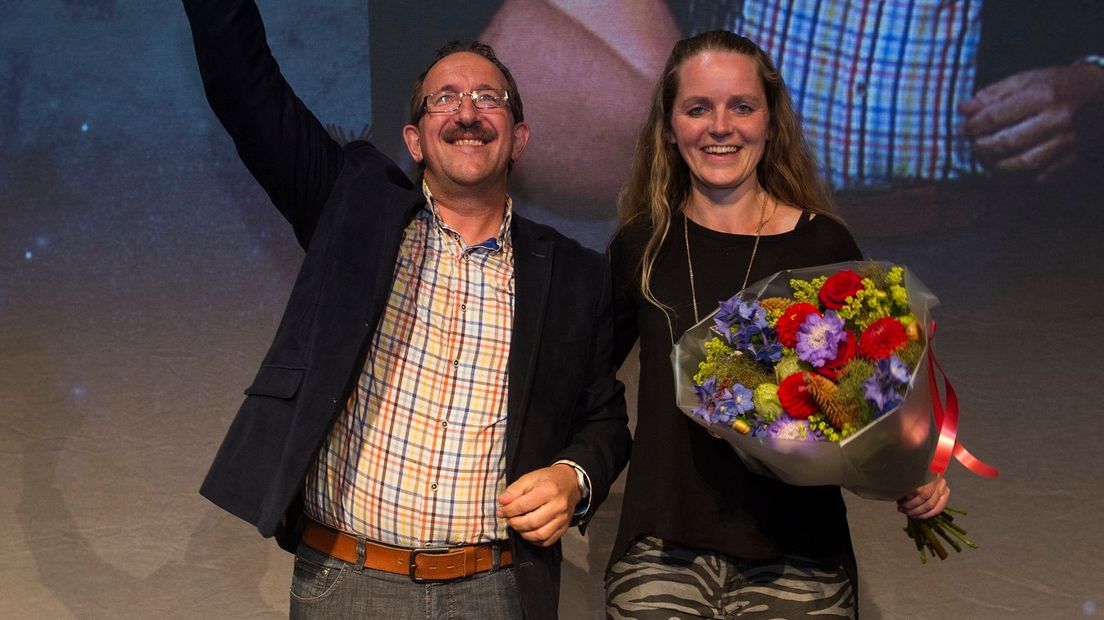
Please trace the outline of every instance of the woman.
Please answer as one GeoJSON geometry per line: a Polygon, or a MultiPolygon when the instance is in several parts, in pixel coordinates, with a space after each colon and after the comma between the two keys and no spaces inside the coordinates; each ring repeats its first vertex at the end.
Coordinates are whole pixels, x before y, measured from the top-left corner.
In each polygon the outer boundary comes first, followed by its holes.
{"type": "MultiPolygon", "coordinates": [[[[719,617],[796,617],[814,611],[826,616],[856,617],[855,563],[841,493],[838,487],[795,487],[750,472],[725,442],[715,438],[676,409],[670,350],[675,339],[743,287],[780,270],[861,259],[859,248],[833,211],[780,76],[765,53],[749,39],[715,30],[676,43],[652,98],[650,114],[640,134],[629,183],[621,195],[621,225],[609,249],[614,272],[617,319],[616,355],[622,361],[638,337],[640,345],[638,420],[621,521],[606,581],[608,614],[615,618],[719,617]]],[[[950,491],[941,477],[898,501],[900,511],[917,519],[933,516],[943,509],[950,491]]]]}

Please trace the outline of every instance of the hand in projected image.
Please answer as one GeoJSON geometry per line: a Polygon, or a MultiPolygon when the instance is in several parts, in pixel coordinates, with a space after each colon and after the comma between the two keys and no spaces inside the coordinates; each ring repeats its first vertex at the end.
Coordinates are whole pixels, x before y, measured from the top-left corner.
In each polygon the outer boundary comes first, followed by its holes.
{"type": "Polygon", "coordinates": [[[1041,68],[1018,73],[983,88],[973,98],[961,103],[958,108],[966,117],[960,130],[972,140],[975,154],[990,171],[1032,177],[1039,181],[1048,181],[1083,159],[1085,147],[1096,144],[1104,133],[1104,69],[1087,63],[1076,63],[1070,66],[1041,68]]]}

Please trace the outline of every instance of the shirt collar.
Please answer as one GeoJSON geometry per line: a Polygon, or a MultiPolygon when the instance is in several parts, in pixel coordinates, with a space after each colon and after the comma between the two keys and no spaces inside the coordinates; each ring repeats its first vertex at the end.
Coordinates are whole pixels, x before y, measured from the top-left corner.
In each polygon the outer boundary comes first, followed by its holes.
{"type": "Polygon", "coordinates": [[[467,249],[483,248],[492,251],[499,251],[510,243],[510,227],[512,220],[512,196],[506,195],[505,211],[502,224],[496,236],[487,239],[471,246],[466,246],[461,235],[449,226],[441,216],[434,197],[423,177],[422,182],[422,190],[426,200],[426,207],[429,211],[437,227],[460,242],[461,246],[467,249]]]}

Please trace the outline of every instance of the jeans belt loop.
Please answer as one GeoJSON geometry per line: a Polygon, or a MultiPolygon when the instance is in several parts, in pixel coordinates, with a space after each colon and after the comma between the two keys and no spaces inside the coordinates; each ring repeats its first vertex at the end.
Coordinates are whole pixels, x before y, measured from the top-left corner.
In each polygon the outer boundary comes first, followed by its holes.
{"type": "Polygon", "coordinates": [[[355,573],[362,574],[364,570],[367,556],[366,541],[366,537],[362,536],[356,536],[356,552],[355,573]]]}

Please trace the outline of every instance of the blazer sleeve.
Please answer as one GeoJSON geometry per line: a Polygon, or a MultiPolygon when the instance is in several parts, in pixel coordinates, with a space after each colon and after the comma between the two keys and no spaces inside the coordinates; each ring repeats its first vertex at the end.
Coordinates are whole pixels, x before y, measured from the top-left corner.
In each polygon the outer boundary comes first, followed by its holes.
{"type": "Polygon", "coordinates": [[[214,112],[231,137],[242,161],[262,186],[274,204],[290,223],[301,246],[307,247],[344,160],[343,151],[296,95],[282,75],[267,43],[262,18],[253,0],[182,0],[192,31],[193,42],[206,96],[214,112]]]}
{"type": "Polygon", "coordinates": [[[611,486],[628,461],[632,441],[628,427],[623,385],[616,377],[616,367],[613,357],[613,315],[609,266],[597,256],[603,277],[595,309],[594,335],[589,352],[589,362],[586,374],[587,384],[575,409],[567,445],[554,459],[573,461],[585,471],[591,482],[590,504],[586,513],[572,521],[583,531],[590,518],[608,495],[611,486]]]}

